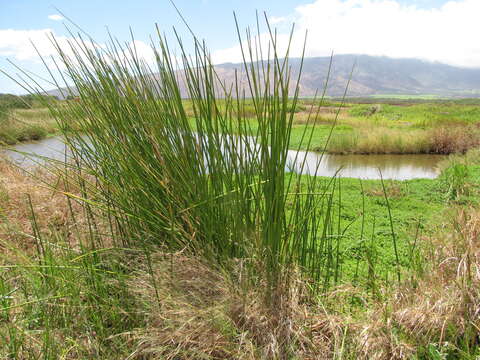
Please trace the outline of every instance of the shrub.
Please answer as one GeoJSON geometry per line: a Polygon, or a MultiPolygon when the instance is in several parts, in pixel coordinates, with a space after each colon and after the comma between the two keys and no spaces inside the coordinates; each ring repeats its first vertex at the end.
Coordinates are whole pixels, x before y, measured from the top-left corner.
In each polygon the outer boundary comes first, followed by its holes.
{"type": "Polygon", "coordinates": [[[438,128],[432,130],[430,134],[432,142],[432,152],[441,154],[460,153],[464,153],[470,149],[480,145],[480,132],[478,127],[470,125],[471,126],[445,126],[438,128]]]}

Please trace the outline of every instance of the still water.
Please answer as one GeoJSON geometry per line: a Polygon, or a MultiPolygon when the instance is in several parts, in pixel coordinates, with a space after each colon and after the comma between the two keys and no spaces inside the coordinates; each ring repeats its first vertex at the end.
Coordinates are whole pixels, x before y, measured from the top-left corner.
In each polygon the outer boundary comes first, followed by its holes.
{"type": "MultiPolygon", "coordinates": [[[[298,157],[296,151],[289,151],[287,166],[291,171],[299,172],[305,157],[304,174],[330,177],[336,174],[341,177],[348,177],[366,179],[380,179],[380,172],[385,179],[404,180],[418,178],[435,178],[438,174],[437,164],[446,157],[439,155],[427,155],[423,154],[407,155],[322,155],[316,152],[298,152],[298,157]]],[[[53,137],[41,141],[16,145],[11,149],[15,151],[4,150],[6,156],[19,165],[27,167],[43,161],[47,158],[63,161],[68,154],[66,147],[61,138],[53,137]],[[34,158],[25,154],[35,154],[34,158]]]]}

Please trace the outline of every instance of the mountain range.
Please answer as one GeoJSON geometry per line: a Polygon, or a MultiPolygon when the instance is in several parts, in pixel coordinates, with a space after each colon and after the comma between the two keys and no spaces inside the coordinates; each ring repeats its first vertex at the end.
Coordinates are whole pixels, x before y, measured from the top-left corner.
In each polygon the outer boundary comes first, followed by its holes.
{"type": "MultiPolygon", "coordinates": [[[[445,97],[475,97],[480,96],[480,68],[462,68],[435,62],[430,62],[417,59],[401,59],[385,57],[362,55],[335,55],[332,60],[332,65],[326,95],[331,96],[342,96],[344,92],[351,74],[352,75],[347,94],[349,96],[398,95],[433,95],[445,97]]],[[[322,91],[326,80],[331,59],[330,57],[313,57],[304,59],[300,87],[300,96],[305,97],[313,96],[317,90],[322,91]]],[[[218,77],[227,84],[233,83],[235,76],[235,70],[241,72],[242,64],[225,63],[215,66],[218,77]]],[[[291,58],[290,63],[294,79],[298,73],[301,61],[299,58],[291,58]]],[[[57,88],[46,93],[61,98],[65,98],[57,88]]],[[[182,88],[182,95],[186,96],[185,88],[182,88]]],[[[245,84],[244,77],[241,81],[245,84]]]]}

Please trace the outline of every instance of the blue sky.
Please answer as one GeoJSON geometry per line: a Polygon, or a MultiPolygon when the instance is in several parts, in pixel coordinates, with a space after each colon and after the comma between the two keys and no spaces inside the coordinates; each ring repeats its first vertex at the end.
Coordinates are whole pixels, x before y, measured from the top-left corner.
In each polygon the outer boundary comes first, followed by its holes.
{"type": "MultiPolygon", "coordinates": [[[[458,33],[442,33],[441,24],[446,21],[462,24],[465,18],[478,8],[479,0],[456,0],[449,3],[444,0],[239,0],[175,0],[176,4],[198,37],[205,39],[217,62],[238,60],[238,50],[232,12],[236,12],[242,26],[253,25],[255,21],[255,10],[266,11],[281,33],[286,34],[291,22],[296,22],[301,32],[307,29],[314,35],[310,37],[311,50],[306,54],[310,56],[321,56],[333,50],[337,53],[363,53],[401,57],[417,57],[465,66],[480,66],[480,52],[478,47],[462,49],[463,43],[451,49],[459,54],[456,58],[441,49],[442,45],[449,45],[448,41],[453,42],[458,33]],[[418,40],[415,31],[425,35],[418,40]],[[478,62],[468,60],[475,57],[478,51],[478,62]],[[442,36],[439,40],[435,36],[439,31],[442,36]],[[425,50],[431,43],[431,52],[425,50]]],[[[46,74],[34,52],[29,52],[29,39],[33,40],[40,48],[48,53],[48,45],[42,41],[43,31],[51,30],[57,36],[69,36],[65,28],[66,19],[61,19],[58,9],[90,34],[99,43],[105,42],[107,38],[106,28],[119,39],[129,41],[129,26],[133,28],[135,39],[148,44],[150,35],[154,33],[154,24],[158,23],[162,31],[170,35],[173,25],[187,41],[189,36],[169,0],[140,0],[130,1],[96,0],[69,1],[61,0],[0,0],[0,69],[12,74],[16,70],[7,62],[7,58],[22,67],[41,75],[46,74]]],[[[21,89],[11,80],[0,74],[0,92],[22,93],[21,89]]],[[[461,31],[469,31],[463,23],[461,31]]]]}

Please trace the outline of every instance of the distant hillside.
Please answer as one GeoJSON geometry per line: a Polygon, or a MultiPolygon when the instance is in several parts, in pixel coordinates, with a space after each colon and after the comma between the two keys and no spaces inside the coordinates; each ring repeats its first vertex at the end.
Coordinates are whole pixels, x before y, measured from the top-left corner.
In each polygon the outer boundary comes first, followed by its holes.
{"type": "MultiPolygon", "coordinates": [[[[427,94],[431,95],[459,97],[480,96],[480,69],[461,68],[438,63],[428,62],[416,59],[399,59],[362,55],[335,55],[333,60],[327,93],[330,96],[342,96],[354,64],[356,64],[348,92],[348,96],[395,95],[423,95],[427,94]]],[[[330,61],[329,57],[305,58],[300,86],[301,90],[300,95],[305,97],[314,96],[316,89],[323,89],[330,61]]],[[[231,84],[235,78],[235,68],[241,72],[242,66],[238,64],[227,63],[215,66],[219,77],[227,84],[231,84]]],[[[301,59],[293,58],[290,62],[292,69],[293,75],[297,75],[301,59]]],[[[52,90],[47,93],[60,98],[65,98],[66,92],[62,95],[59,90],[52,90]]],[[[181,92],[186,96],[185,88],[181,92]]]]}
{"type": "MultiPolygon", "coordinates": [[[[416,59],[396,59],[385,57],[377,57],[362,55],[337,55],[333,60],[331,76],[329,82],[328,95],[337,96],[343,94],[347,80],[356,61],[356,65],[348,91],[348,96],[359,96],[397,94],[428,94],[444,96],[475,96],[480,95],[480,69],[470,69],[455,67],[439,63],[428,62],[416,59]]],[[[302,95],[307,96],[313,95],[314,89],[323,85],[330,60],[329,58],[307,58],[305,62],[302,77],[302,95]]]]}

